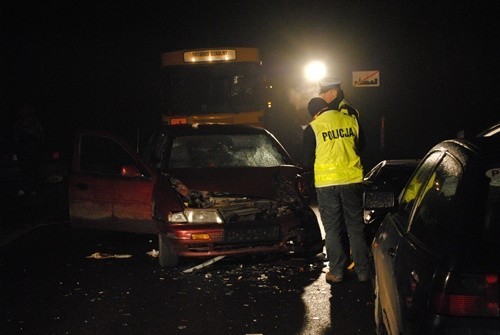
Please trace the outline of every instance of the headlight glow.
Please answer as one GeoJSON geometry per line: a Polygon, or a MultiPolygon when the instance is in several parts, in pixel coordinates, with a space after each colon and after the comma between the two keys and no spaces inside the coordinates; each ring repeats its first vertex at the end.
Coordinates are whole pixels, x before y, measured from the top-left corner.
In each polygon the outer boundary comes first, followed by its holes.
{"type": "Polygon", "coordinates": [[[223,222],[217,210],[213,209],[189,209],[184,212],[187,218],[188,223],[221,223],[223,222]]]}
{"type": "Polygon", "coordinates": [[[178,212],[174,213],[168,213],[168,222],[187,222],[187,219],[183,212],[178,212]]]}
{"type": "Polygon", "coordinates": [[[307,64],[304,70],[304,72],[306,79],[310,81],[315,82],[319,81],[323,79],[326,73],[326,67],[324,63],[320,61],[314,61],[308,64],[307,64]]]}
{"type": "Polygon", "coordinates": [[[181,223],[179,222],[194,223],[223,223],[223,221],[217,210],[213,209],[187,209],[183,212],[169,213],[168,216],[168,222],[174,222],[181,223]]]}

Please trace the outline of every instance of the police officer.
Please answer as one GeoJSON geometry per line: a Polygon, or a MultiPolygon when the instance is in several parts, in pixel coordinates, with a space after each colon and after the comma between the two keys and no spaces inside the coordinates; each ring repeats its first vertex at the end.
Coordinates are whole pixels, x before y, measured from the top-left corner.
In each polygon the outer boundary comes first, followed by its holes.
{"type": "Polygon", "coordinates": [[[319,96],[327,102],[331,109],[340,111],[347,114],[356,116],[356,118],[359,118],[359,114],[358,111],[347,103],[344,93],[340,86],[341,80],[334,78],[328,78],[320,81],[319,96]]]}
{"type": "Polygon", "coordinates": [[[329,271],[326,275],[326,282],[331,283],[342,282],[344,278],[344,270],[347,264],[348,257],[342,247],[341,235],[342,231],[342,217],[344,217],[357,276],[359,281],[369,281],[369,253],[364,234],[362,191],[363,169],[359,155],[364,148],[364,139],[361,135],[357,112],[345,102],[340,86],[340,81],[329,81],[330,85],[321,88],[320,93],[324,97],[317,97],[310,100],[308,107],[309,112],[313,119],[304,130],[303,139],[303,153],[302,164],[306,170],[314,169],[314,181],[320,215],[325,231],[325,243],[327,255],[329,262],[329,271]],[[329,104],[324,98],[332,99],[329,104]],[[332,109],[332,104],[337,107],[332,109]]]}

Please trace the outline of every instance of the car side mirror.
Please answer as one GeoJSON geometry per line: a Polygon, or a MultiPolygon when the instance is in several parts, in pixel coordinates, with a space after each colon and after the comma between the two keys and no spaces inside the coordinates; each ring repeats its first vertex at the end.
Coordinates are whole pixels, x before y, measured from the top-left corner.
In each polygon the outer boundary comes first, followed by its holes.
{"type": "Polygon", "coordinates": [[[395,196],[393,192],[387,191],[372,190],[368,191],[364,191],[363,198],[364,209],[368,210],[373,209],[392,209],[395,205],[395,196]]]}
{"type": "Polygon", "coordinates": [[[125,177],[130,178],[142,177],[143,175],[135,165],[128,165],[126,166],[122,166],[121,171],[121,176],[125,177]]]}

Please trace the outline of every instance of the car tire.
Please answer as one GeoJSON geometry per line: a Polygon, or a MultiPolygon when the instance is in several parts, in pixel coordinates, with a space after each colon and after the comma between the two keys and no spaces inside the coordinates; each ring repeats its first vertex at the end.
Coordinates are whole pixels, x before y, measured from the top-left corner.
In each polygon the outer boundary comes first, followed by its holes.
{"type": "Polygon", "coordinates": [[[318,254],[323,252],[324,242],[322,238],[321,230],[319,224],[318,220],[314,211],[309,207],[307,207],[302,214],[301,220],[304,230],[304,246],[305,252],[307,257],[313,257],[318,254]]]}
{"type": "Polygon", "coordinates": [[[161,267],[176,267],[179,262],[179,257],[178,253],[174,251],[172,246],[168,239],[162,237],[162,234],[158,234],[159,248],[159,263],[161,267]]]}
{"type": "Polygon", "coordinates": [[[388,333],[383,320],[383,313],[379,297],[378,279],[376,275],[375,278],[375,295],[374,314],[375,324],[376,334],[379,335],[388,335],[388,333]]]}

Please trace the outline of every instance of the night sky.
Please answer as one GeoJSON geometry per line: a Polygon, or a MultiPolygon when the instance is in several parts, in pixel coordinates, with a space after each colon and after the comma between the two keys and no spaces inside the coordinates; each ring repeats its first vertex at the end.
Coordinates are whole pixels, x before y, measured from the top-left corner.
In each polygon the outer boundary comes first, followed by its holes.
{"type": "MultiPolygon", "coordinates": [[[[302,70],[307,61],[318,59],[326,62],[331,75],[341,78],[348,101],[359,109],[368,140],[366,159],[368,165],[379,159],[420,157],[437,141],[456,136],[459,131],[472,135],[500,119],[498,109],[498,26],[500,15],[493,2],[479,1],[337,1],[153,1],[41,1],[7,0],[0,5],[2,85],[1,89],[2,131],[7,133],[19,103],[28,102],[37,109],[47,130],[56,133],[80,127],[95,126],[115,131],[127,137],[139,127],[146,128],[158,120],[158,80],[161,52],[175,49],[220,46],[251,46],[260,48],[264,65],[277,91],[285,101],[291,92],[304,89],[302,70]],[[380,70],[380,88],[355,88],[351,85],[352,71],[380,70]],[[384,147],[380,142],[380,121],[385,117],[384,147]]],[[[289,129],[273,129],[281,140],[293,148],[295,128],[308,121],[308,115],[300,105],[284,104],[279,117],[289,129]]]]}

